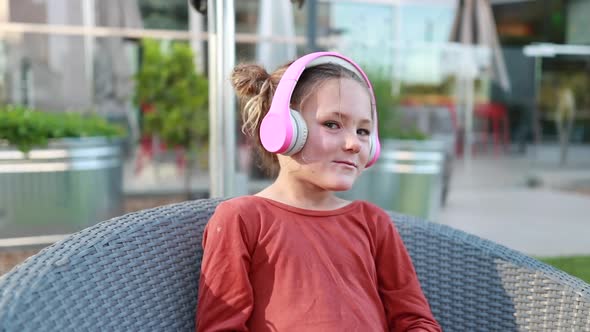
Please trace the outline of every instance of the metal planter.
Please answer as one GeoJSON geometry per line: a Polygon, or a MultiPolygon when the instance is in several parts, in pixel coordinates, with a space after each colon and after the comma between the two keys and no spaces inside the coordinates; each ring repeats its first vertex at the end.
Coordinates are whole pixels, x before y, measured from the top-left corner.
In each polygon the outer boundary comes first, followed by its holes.
{"type": "Polygon", "coordinates": [[[97,138],[65,139],[52,141],[46,148],[33,149],[26,155],[6,144],[0,146],[0,247],[18,247],[32,245],[41,245],[53,242],[58,236],[80,230],[99,221],[119,215],[123,212],[122,175],[122,141],[99,137],[97,138]]]}
{"type": "Polygon", "coordinates": [[[445,141],[432,140],[422,141],[400,140],[385,140],[382,144],[381,156],[375,164],[361,175],[351,190],[339,194],[342,198],[351,199],[363,199],[374,203],[385,209],[429,219],[434,221],[441,205],[443,189],[443,175],[447,166],[446,145],[445,141]]]}

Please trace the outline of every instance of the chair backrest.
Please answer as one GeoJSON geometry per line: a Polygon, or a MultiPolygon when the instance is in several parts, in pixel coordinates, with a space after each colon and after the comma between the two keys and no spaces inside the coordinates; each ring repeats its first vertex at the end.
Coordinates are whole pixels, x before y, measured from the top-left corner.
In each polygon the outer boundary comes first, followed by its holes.
{"type": "MultiPolygon", "coordinates": [[[[82,330],[117,331],[143,330],[166,331],[193,331],[200,265],[202,231],[219,200],[206,199],[165,206],[133,213],[97,224],[43,250],[0,278],[0,331],[78,331],[82,330]]],[[[435,316],[446,331],[475,331],[482,330],[505,331],[527,330],[536,331],[590,331],[590,286],[582,281],[526,256],[496,244],[448,227],[397,214],[392,215],[416,266],[418,275],[435,316]]]]}

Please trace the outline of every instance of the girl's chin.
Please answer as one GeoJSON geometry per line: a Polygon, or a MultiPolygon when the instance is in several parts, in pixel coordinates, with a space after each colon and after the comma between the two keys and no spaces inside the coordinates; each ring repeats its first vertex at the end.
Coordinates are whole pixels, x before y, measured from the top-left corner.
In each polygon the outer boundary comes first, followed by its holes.
{"type": "Polygon", "coordinates": [[[331,173],[326,176],[322,177],[317,175],[305,178],[304,182],[311,184],[318,189],[324,191],[338,192],[343,191],[347,191],[351,189],[358,177],[353,175],[345,176],[338,175],[336,176],[331,176],[331,173]]]}
{"type": "Polygon", "coordinates": [[[330,191],[338,192],[351,190],[355,182],[341,182],[339,183],[333,183],[325,188],[328,189],[330,191]]]}

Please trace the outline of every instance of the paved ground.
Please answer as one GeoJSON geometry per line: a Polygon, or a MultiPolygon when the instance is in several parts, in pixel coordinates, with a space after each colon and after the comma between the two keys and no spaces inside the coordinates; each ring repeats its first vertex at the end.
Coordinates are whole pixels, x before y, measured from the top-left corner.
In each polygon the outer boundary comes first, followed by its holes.
{"type": "Polygon", "coordinates": [[[441,210],[437,221],[499,243],[530,255],[543,256],[590,254],[590,195],[581,193],[585,190],[563,190],[582,183],[590,184],[590,167],[564,168],[546,164],[532,163],[527,158],[520,156],[505,156],[497,158],[483,156],[475,158],[468,172],[463,162],[456,162],[450,195],[447,206],[441,210]],[[539,184],[535,189],[527,186],[527,182],[539,184]]]}

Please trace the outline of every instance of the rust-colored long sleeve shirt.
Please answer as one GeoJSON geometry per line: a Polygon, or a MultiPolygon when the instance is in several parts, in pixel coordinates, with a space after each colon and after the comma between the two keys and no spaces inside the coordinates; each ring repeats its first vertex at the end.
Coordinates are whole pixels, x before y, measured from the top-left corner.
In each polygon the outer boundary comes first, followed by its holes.
{"type": "Polygon", "coordinates": [[[203,237],[204,251],[197,312],[197,331],[299,331],[339,331],[405,331],[409,330],[440,331],[422,291],[410,258],[390,217],[381,209],[367,202],[356,201],[342,208],[330,211],[305,210],[256,196],[245,196],[221,203],[208,224],[203,237]]]}

